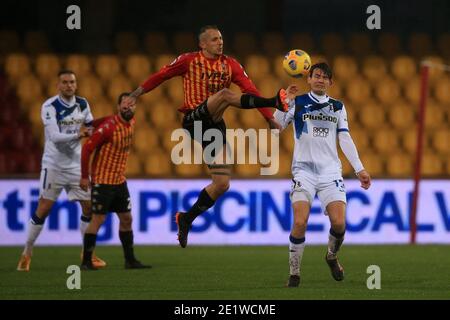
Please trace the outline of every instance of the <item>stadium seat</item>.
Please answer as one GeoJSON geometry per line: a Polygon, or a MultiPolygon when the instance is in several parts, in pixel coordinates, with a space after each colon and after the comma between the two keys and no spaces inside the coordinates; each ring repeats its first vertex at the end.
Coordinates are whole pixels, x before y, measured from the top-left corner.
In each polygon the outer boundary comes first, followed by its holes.
{"type": "Polygon", "coordinates": [[[147,155],[144,159],[144,170],[145,174],[151,177],[168,177],[172,172],[172,165],[170,159],[170,153],[168,156],[162,149],[154,149],[151,154],[147,155]]]}
{"type": "Polygon", "coordinates": [[[404,94],[413,108],[418,108],[420,97],[420,84],[421,84],[419,76],[414,76],[409,79],[405,81],[403,81],[404,94]]]}
{"type": "Polygon", "coordinates": [[[102,82],[100,79],[93,75],[89,75],[78,81],[77,80],[78,86],[78,94],[88,99],[89,102],[93,104],[94,103],[99,100],[103,98],[103,93],[102,82]]]}
{"type": "Polygon", "coordinates": [[[340,55],[335,57],[333,61],[333,72],[338,82],[339,81],[347,81],[351,80],[357,75],[358,71],[358,67],[356,61],[351,56],[345,55],[340,55]]]}
{"type": "Polygon", "coordinates": [[[260,171],[257,176],[258,177],[290,177],[291,175],[291,166],[292,158],[291,154],[285,153],[284,153],[280,151],[279,157],[274,157],[274,162],[271,163],[267,165],[261,166],[260,167],[261,170],[264,167],[269,168],[266,170],[271,170],[267,173],[271,173],[274,172],[274,175],[260,176],[260,171]],[[276,172],[275,170],[278,166],[278,170],[276,172]]]}
{"type": "Polygon", "coordinates": [[[433,89],[435,98],[441,103],[448,106],[450,105],[450,89],[449,91],[450,85],[450,77],[446,76],[441,78],[436,82],[432,88],[433,89]]]}
{"type": "Polygon", "coordinates": [[[271,97],[275,96],[279,89],[283,88],[284,87],[280,80],[277,78],[271,75],[267,75],[261,79],[257,82],[257,87],[263,97],[271,97]]]}
{"type": "Polygon", "coordinates": [[[316,53],[316,45],[313,37],[308,33],[296,33],[292,34],[289,40],[289,48],[290,48],[297,49],[295,48],[301,49],[309,53],[310,54],[316,53]]]}
{"type": "Polygon", "coordinates": [[[124,56],[139,52],[139,40],[136,34],[137,33],[129,32],[119,32],[119,33],[115,35],[114,44],[115,52],[121,56],[124,56]]]}
{"type": "Polygon", "coordinates": [[[127,57],[125,63],[125,69],[127,74],[134,85],[136,86],[140,84],[150,75],[151,69],[150,61],[147,56],[139,54],[134,54],[127,57]]]}
{"type": "Polygon", "coordinates": [[[104,81],[109,81],[113,79],[121,70],[120,63],[118,57],[114,55],[101,55],[97,57],[95,65],[95,69],[98,76],[104,81]]]}
{"type": "Polygon", "coordinates": [[[167,38],[165,33],[163,32],[151,32],[147,33],[144,39],[144,46],[147,53],[154,57],[158,55],[164,54],[168,54],[171,50],[170,50],[167,38]]]}
{"type": "Polygon", "coordinates": [[[399,100],[388,108],[388,118],[390,122],[394,127],[395,129],[400,130],[405,130],[415,125],[416,107],[412,106],[405,101],[399,100]]]}
{"type": "Polygon", "coordinates": [[[403,149],[409,153],[410,155],[414,155],[416,153],[417,145],[417,131],[416,127],[413,127],[413,129],[409,128],[411,129],[402,132],[401,134],[401,138],[403,149]]]}
{"type": "Polygon", "coordinates": [[[20,79],[20,81],[18,82],[16,91],[19,98],[23,104],[33,103],[37,97],[42,97],[42,89],[41,85],[39,81],[36,77],[32,75],[28,75],[20,79]]]}
{"type": "Polygon", "coordinates": [[[171,79],[168,81],[166,83],[168,91],[168,96],[174,105],[179,106],[183,105],[184,101],[184,92],[182,79],[180,77],[176,77],[176,78],[171,79]]]}
{"type": "Polygon", "coordinates": [[[240,128],[241,126],[239,119],[240,119],[239,114],[240,111],[236,108],[231,107],[226,110],[223,115],[223,118],[226,124],[227,128],[240,128]]]}
{"type": "Polygon", "coordinates": [[[154,89],[150,92],[144,94],[139,98],[138,105],[144,105],[149,110],[151,109],[151,105],[160,101],[160,100],[164,100],[167,101],[167,96],[164,91],[163,86],[158,86],[158,87],[154,89]]]}
{"type": "Polygon", "coordinates": [[[449,58],[450,60],[450,33],[443,33],[438,36],[437,42],[437,46],[439,50],[440,55],[448,61],[449,58]]]}
{"type": "Polygon", "coordinates": [[[372,43],[372,42],[368,33],[355,33],[350,36],[350,37],[348,41],[348,45],[351,53],[356,57],[361,56],[366,56],[373,52],[372,43]]]}
{"type": "Polygon", "coordinates": [[[346,93],[347,98],[349,99],[351,104],[356,105],[354,106],[365,104],[369,99],[371,91],[370,89],[370,85],[362,78],[358,76],[354,78],[347,84],[346,93]]]}
{"type": "Polygon", "coordinates": [[[20,42],[18,32],[14,30],[0,30],[0,56],[6,54],[17,52],[19,51],[20,46],[20,42]]]}
{"type": "Polygon", "coordinates": [[[116,112],[115,104],[103,98],[99,100],[94,103],[90,103],[91,107],[91,111],[95,119],[112,115],[116,112]]]}
{"type": "Polygon", "coordinates": [[[380,107],[378,103],[372,102],[367,102],[362,105],[359,114],[359,118],[364,127],[370,129],[377,129],[383,125],[386,121],[385,114],[384,110],[380,107]]]}
{"type": "Polygon", "coordinates": [[[155,71],[158,71],[163,67],[169,64],[174,61],[177,56],[170,54],[164,54],[157,56],[155,62],[155,71]]]}
{"type": "Polygon", "coordinates": [[[361,153],[365,150],[370,149],[369,148],[370,138],[369,140],[370,135],[369,131],[361,127],[354,127],[350,126],[350,134],[356,146],[358,151],[361,153]]]}
{"type": "Polygon", "coordinates": [[[153,104],[147,108],[149,119],[151,121],[152,127],[155,127],[157,129],[166,129],[174,127],[179,125],[176,116],[177,111],[176,108],[173,108],[169,101],[166,98],[165,100],[161,100],[153,104]]]}
{"type": "Polygon", "coordinates": [[[5,68],[6,74],[10,83],[16,84],[19,79],[30,74],[30,61],[27,55],[20,53],[16,54],[11,54],[7,56],[5,63],[5,68]]]}
{"type": "Polygon", "coordinates": [[[268,60],[269,59],[264,56],[260,55],[249,55],[245,61],[244,67],[246,71],[250,78],[254,81],[256,81],[265,77],[270,73],[270,64],[268,60]]]}
{"type": "Polygon", "coordinates": [[[402,152],[394,152],[390,154],[386,163],[387,171],[389,177],[396,178],[404,178],[411,177],[413,171],[414,159],[409,155],[402,152]]]}
{"type": "Polygon", "coordinates": [[[130,82],[128,78],[122,75],[117,75],[112,78],[109,84],[109,86],[107,90],[108,94],[108,97],[113,101],[117,101],[118,98],[120,94],[126,92],[130,92],[134,89],[130,82]]]}
{"type": "Polygon", "coordinates": [[[385,158],[380,155],[375,153],[372,151],[368,151],[359,155],[363,164],[365,168],[369,173],[372,177],[382,177],[386,176],[385,163],[386,162],[385,158]]]}
{"type": "Polygon", "coordinates": [[[387,70],[386,62],[385,61],[382,57],[378,56],[372,56],[367,56],[363,61],[362,72],[365,77],[372,83],[376,83],[386,76],[387,70]]]}
{"type": "Polygon", "coordinates": [[[402,53],[402,45],[399,37],[397,34],[389,33],[382,33],[378,38],[377,42],[377,46],[379,51],[384,57],[388,58],[392,58],[402,53]]]}
{"type": "Polygon", "coordinates": [[[435,151],[436,151],[441,155],[446,156],[450,155],[450,130],[447,126],[447,128],[440,129],[435,132],[433,132],[430,140],[435,151]]]}
{"type": "MultiPolygon", "coordinates": [[[[343,84],[342,84],[339,82],[334,82],[333,81],[332,86],[330,86],[327,92],[328,95],[336,99],[341,100],[344,98],[344,91],[343,84]]],[[[308,90],[309,92],[309,89],[308,90]]]]}
{"type": "Polygon", "coordinates": [[[82,78],[90,73],[91,73],[91,63],[87,55],[76,54],[72,54],[67,57],[66,64],[65,63],[66,68],[71,70],[76,73],[77,78],[82,78]]]}
{"type": "Polygon", "coordinates": [[[422,172],[423,176],[428,177],[436,177],[443,174],[443,162],[441,158],[435,153],[431,152],[425,152],[423,156],[422,163],[422,172]]]}
{"type": "Polygon", "coordinates": [[[425,123],[425,130],[433,130],[437,129],[442,128],[446,125],[448,128],[448,123],[446,123],[444,115],[444,107],[438,104],[434,103],[435,102],[431,99],[428,103],[426,110],[425,123]]]}
{"type": "Polygon", "coordinates": [[[285,46],[285,40],[282,34],[278,32],[267,32],[269,33],[264,33],[261,40],[262,41],[262,45],[264,52],[264,54],[270,57],[276,56],[282,54],[284,54],[287,50],[285,46]]]}
{"type": "Polygon", "coordinates": [[[392,153],[399,149],[399,136],[397,132],[392,130],[389,126],[385,126],[377,129],[373,136],[373,145],[379,154],[383,154],[387,156],[392,153]]]}
{"type": "Polygon", "coordinates": [[[292,157],[292,153],[294,149],[295,142],[294,135],[292,127],[290,127],[281,132],[280,137],[280,143],[283,149],[286,150],[292,157]]]}
{"type": "Polygon", "coordinates": [[[185,178],[198,177],[202,175],[203,174],[203,170],[202,165],[198,164],[180,164],[178,165],[174,165],[175,174],[179,177],[185,178]]]}
{"type": "Polygon", "coordinates": [[[391,70],[392,73],[396,79],[402,81],[406,81],[410,79],[416,75],[417,71],[417,66],[415,62],[412,57],[406,56],[399,56],[392,61],[391,70]]]}
{"type": "Polygon", "coordinates": [[[128,157],[127,166],[126,165],[125,176],[127,177],[131,177],[140,175],[143,172],[140,157],[134,153],[132,152],[131,152],[128,157]]]}
{"type": "Polygon", "coordinates": [[[447,157],[445,161],[444,159],[444,172],[443,174],[447,176],[450,176],[450,161],[447,157]]]}
{"type": "Polygon", "coordinates": [[[335,57],[335,56],[343,53],[344,51],[344,41],[341,36],[340,34],[334,33],[325,33],[320,39],[320,40],[322,51],[327,57],[335,57]]]}
{"type": "Polygon", "coordinates": [[[198,45],[198,41],[194,33],[190,32],[177,32],[173,37],[173,47],[177,55],[187,52],[191,52],[198,51],[199,49],[198,45]]]}
{"type": "Polygon", "coordinates": [[[255,35],[247,32],[239,32],[237,33],[236,33],[233,39],[232,49],[233,51],[236,55],[238,59],[240,59],[251,54],[258,52],[257,47],[258,47],[257,42],[255,35]]]}
{"type": "Polygon", "coordinates": [[[432,54],[434,50],[433,45],[433,43],[430,35],[426,33],[414,33],[410,35],[408,42],[409,51],[408,52],[414,57],[420,59],[427,55],[428,55],[432,54]]]}
{"type": "Polygon", "coordinates": [[[384,77],[376,86],[375,91],[375,95],[382,104],[389,105],[396,102],[399,97],[400,97],[401,89],[397,81],[396,81],[390,77],[384,77]]]}
{"type": "MultiPolygon", "coordinates": [[[[140,129],[136,128],[134,142],[134,146],[140,156],[146,157],[154,151],[152,150],[159,148],[159,139],[157,134],[154,129],[151,129],[148,125],[138,128],[140,129]]],[[[138,122],[144,122],[143,119],[136,118],[138,122]]]]}
{"type": "Polygon", "coordinates": [[[35,67],[37,75],[41,80],[47,81],[51,79],[56,78],[58,73],[61,68],[61,64],[58,56],[54,54],[41,54],[36,58],[35,67]]]}
{"type": "Polygon", "coordinates": [[[24,43],[25,48],[28,53],[32,55],[48,52],[50,51],[48,40],[46,34],[42,32],[38,31],[30,31],[25,34],[24,43]]]}

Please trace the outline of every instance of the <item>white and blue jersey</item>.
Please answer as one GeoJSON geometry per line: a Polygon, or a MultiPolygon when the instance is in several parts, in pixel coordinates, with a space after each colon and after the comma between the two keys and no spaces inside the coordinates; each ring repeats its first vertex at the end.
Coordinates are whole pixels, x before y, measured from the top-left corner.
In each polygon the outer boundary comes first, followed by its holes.
{"type": "Polygon", "coordinates": [[[343,103],[326,95],[320,97],[311,92],[306,94],[298,96],[294,100],[290,102],[290,109],[285,113],[277,110],[274,115],[276,120],[285,128],[293,121],[294,127],[294,132],[295,144],[292,165],[292,173],[295,180],[302,176],[315,177],[318,182],[323,181],[331,181],[341,179],[342,175],[342,167],[338,156],[337,147],[337,136],[338,132],[349,131],[346,111],[343,103]]]}
{"type": "Polygon", "coordinates": [[[82,125],[91,125],[93,118],[89,104],[85,98],[75,96],[69,101],[65,101],[58,95],[45,101],[41,110],[41,116],[45,129],[45,144],[42,162],[42,167],[60,171],[69,171],[80,174],[81,152],[81,143],[79,137],[80,129],[82,125]]]}

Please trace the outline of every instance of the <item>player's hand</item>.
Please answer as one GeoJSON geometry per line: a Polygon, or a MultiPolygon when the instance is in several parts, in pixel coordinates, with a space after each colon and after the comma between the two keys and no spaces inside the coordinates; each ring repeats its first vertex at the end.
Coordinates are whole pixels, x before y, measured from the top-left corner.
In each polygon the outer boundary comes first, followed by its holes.
{"type": "Polygon", "coordinates": [[[287,97],[290,101],[295,99],[296,96],[299,90],[297,85],[291,85],[286,88],[287,96],[287,97]]]}
{"type": "Polygon", "coordinates": [[[269,125],[270,129],[277,129],[281,131],[282,129],[281,125],[273,118],[269,119],[267,121],[269,125]]]}
{"type": "Polygon", "coordinates": [[[366,190],[371,186],[371,178],[369,174],[366,170],[362,170],[356,174],[361,183],[361,187],[366,190]]]}
{"type": "Polygon", "coordinates": [[[132,96],[125,96],[123,99],[124,102],[127,107],[130,107],[135,105],[137,101],[137,98],[132,96]]]}
{"type": "Polygon", "coordinates": [[[79,184],[80,188],[85,191],[87,192],[89,190],[90,186],[90,180],[86,178],[81,178],[79,184]]]}
{"type": "Polygon", "coordinates": [[[92,134],[89,128],[83,127],[85,128],[81,128],[79,134],[79,138],[89,137],[92,134]]]}

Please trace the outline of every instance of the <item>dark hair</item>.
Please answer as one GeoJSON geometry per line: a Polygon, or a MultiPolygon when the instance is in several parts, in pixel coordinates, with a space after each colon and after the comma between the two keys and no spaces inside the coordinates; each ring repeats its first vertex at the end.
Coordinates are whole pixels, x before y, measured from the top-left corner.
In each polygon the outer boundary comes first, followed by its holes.
{"type": "Polygon", "coordinates": [[[327,75],[330,80],[332,79],[332,71],[330,67],[327,63],[323,62],[319,63],[312,65],[309,73],[309,77],[312,77],[313,73],[315,69],[319,69],[322,70],[325,75],[327,75]]]}
{"type": "Polygon", "coordinates": [[[122,101],[123,97],[128,96],[132,95],[131,94],[130,92],[124,92],[120,94],[118,98],[118,104],[119,106],[122,101]]]}
{"type": "Polygon", "coordinates": [[[216,26],[218,25],[206,25],[202,27],[201,27],[198,34],[198,38],[200,41],[200,36],[205,32],[208,30],[212,29],[214,30],[218,30],[220,29],[216,26]]]}
{"type": "Polygon", "coordinates": [[[71,71],[73,70],[67,69],[61,69],[58,73],[58,75],[56,76],[60,77],[62,75],[67,74],[71,74],[75,75],[75,72],[71,71]]]}

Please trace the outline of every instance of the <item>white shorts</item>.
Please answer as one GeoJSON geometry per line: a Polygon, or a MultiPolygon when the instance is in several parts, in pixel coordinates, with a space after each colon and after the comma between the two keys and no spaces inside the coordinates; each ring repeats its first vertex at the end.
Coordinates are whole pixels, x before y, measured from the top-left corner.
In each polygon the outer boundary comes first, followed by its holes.
{"type": "Polygon", "coordinates": [[[50,200],[56,201],[59,196],[64,188],[68,196],[69,200],[90,200],[90,190],[86,191],[82,190],[79,186],[81,176],[81,172],[64,172],[58,171],[48,168],[42,168],[40,178],[40,192],[39,197],[50,200]]]}
{"type": "Polygon", "coordinates": [[[346,203],[346,192],[342,177],[340,179],[324,182],[318,182],[311,178],[303,176],[293,181],[290,197],[292,203],[299,201],[304,201],[309,202],[310,206],[311,206],[316,194],[317,194],[321,204],[322,210],[326,216],[327,214],[326,208],[330,202],[341,201],[346,203]]]}

